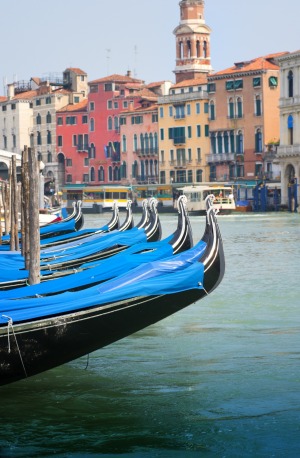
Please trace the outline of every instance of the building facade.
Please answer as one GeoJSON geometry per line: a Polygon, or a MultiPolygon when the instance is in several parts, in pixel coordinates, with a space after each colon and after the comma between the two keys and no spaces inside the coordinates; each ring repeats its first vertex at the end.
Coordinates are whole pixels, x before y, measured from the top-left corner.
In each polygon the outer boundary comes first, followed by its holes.
{"type": "Polygon", "coordinates": [[[277,59],[280,69],[280,80],[281,80],[279,105],[280,115],[280,145],[277,149],[277,158],[281,171],[282,193],[282,202],[287,205],[288,201],[289,187],[294,184],[299,184],[300,176],[300,51],[288,53],[277,59]]]}
{"type": "Polygon", "coordinates": [[[209,151],[208,96],[206,90],[206,78],[204,77],[180,82],[170,88],[170,95],[158,98],[159,144],[159,158],[160,184],[171,184],[198,183],[209,180],[206,165],[206,156],[209,151]]]}
{"type": "Polygon", "coordinates": [[[280,180],[279,171],[274,167],[275,149],[270,147],[279,144],[279,110],[278,106],[280,90],[279,68],[276,59],[280,54],[276,54],[237,63],[232,67],[208,76],[209,112],[210,136],[210,152],[206,159],[210,169],[210,181],[245,180],[252,180],[263,179],[280,180]]]}

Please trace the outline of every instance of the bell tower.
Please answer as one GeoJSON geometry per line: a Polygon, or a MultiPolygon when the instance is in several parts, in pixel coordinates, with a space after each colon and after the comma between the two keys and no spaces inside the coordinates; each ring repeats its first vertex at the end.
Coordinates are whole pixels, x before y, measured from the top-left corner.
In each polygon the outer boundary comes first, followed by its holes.
{"type": "Polygon", "coordinates": [[[204,13],[204,0],[181,0],[179,4],[180,8],[180,23],[173,32],[176,38],[176,66],[174,72],[176,76],[176,83],[186,80],[200,77],[202,75],[204,76],[212,72],[210,53],[210,39],[211,29],[205,24],[204,13]]]}

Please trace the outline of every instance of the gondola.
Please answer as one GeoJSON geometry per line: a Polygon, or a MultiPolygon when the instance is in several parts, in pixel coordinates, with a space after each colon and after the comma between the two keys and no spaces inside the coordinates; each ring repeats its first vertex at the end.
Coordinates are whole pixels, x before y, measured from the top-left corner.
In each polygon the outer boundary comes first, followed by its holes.
{"type": "Polygon", "coordinates": [[[136,244],[124,251],[114,256],[98,262],[94,262],[85,264],[82,269],[71,274],[66,278],[55,278],[50,281],[45,281],[39,284],[25,286],[18,288],[14,288],[0,293],[0,301],[4,299],[12,299],[30,297],[38,297],[57,294],[67,291],[82,291],[82,290],[113,278],[123,273],[125,264],[127,272],[140,265],[169,257],[192,248],[193,242],[192,231],[186,208],[186,198],[182,195],[178,201],[178,223],[175,232],[163,240],[156,242],[149,242],[136,244]]]}
{"type": "Polygon", "coordinates": [[[205,232],[197,255],[198,244],[193,248],[166,260],[144,264],[111,280],[84,290],[82,293],[68,292],[51,297],[8,301],[1,301],[0,330],[0,385],[8,384],[34,375],[70,361],[106,346],[161,320],[210,294],[221,282],[225,269],[225,262],[222,241],[214,210],[208,198],[205,232]],[[206,246],[203,253],[203,242],[206,246]]]}
{"type": "MultiPolygon", "coordinates": [[[[65,244],[59,251],[59,247],[54,251],[50,249],[41,252],[41,260],[40,264],[41,276],[41,281],[45,281],[62,276],[68,275],[86,263],[107,258],[115,255],[123,251],[137,243],[158,241],[161,237],[161,226],[157,209],[157,202],[152,202],[152,209],[149,222],[144,228],[133,228],[124,232],[116,231],[112,233],[91,235],[85,242],[78,245],[75,243],[65,244]]],[[[1,269],[0,282],[0,290],[4,290],[22,286],[27,283],[28,273],[24,268],[24,262],[19,253],[12,253],[7,258],[3,257],[2,261],[9,267],[5,270],[1,269]]]]}

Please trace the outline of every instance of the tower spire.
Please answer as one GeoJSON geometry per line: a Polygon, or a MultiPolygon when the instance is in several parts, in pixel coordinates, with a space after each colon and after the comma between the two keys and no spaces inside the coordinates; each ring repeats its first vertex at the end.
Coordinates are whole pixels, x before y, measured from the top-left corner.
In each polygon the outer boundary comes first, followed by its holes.
{"type": "Polygon", "coordinates": [[[173,32],[176,38],[176,66],[174,71],[177,83],[189,79],[193,79],[212,72],[210,53],[210,39],[211,29],[206,25],[204,17],[204,0],[181,0],[179,4],[180,8],[180,22],[173,32]]]}

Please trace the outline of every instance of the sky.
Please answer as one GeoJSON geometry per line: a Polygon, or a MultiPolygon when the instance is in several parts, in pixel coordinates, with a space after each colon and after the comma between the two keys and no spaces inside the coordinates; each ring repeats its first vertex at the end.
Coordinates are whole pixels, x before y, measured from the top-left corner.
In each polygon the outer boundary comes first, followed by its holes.
{"type": "MultiPolygon", "coordinates": [[[[147,83],[168,80],[175,82],[174,72],[175,65],[175,38],[173,31],[180,21],[179,0],[52,0],[48,2],[41,0],[0,0],[0,95],[7,95],[4,88],[6,83],[23,80],[29,81],[31,77],[44,77],[49,74],[61,74],[68,67],[80,68],[86,72],[90,81],[112,74],[126,74],[128,70],[132,71],[132,76],[143,80],[147,83]]],[[[299,30],[300,0],[225,0],[205,0],[205,22],[211,29],[211,63],[214,71],[222,70],[232,66],[236,62],[282,51],[294,52],[300,49],[300,35],[299,30]]]]}

